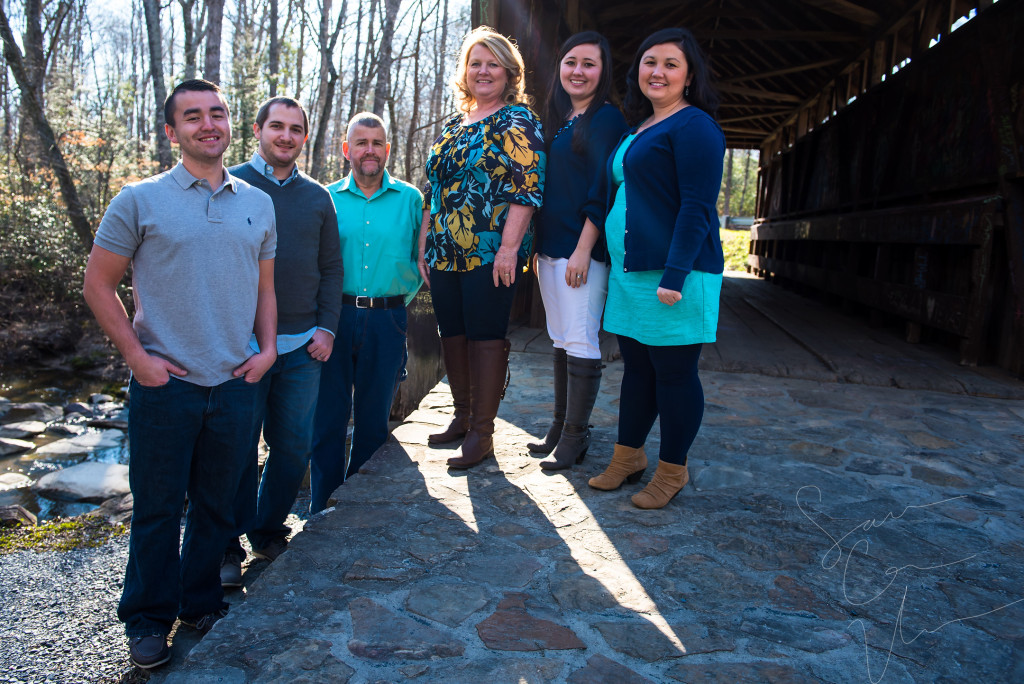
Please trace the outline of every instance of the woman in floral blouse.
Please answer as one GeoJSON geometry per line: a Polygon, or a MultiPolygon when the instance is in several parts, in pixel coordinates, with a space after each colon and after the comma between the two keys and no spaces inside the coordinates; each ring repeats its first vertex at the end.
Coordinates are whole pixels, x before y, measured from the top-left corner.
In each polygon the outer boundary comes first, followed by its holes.
{"type": "Polygon", "coordinates": [[[460,453],[447,461],[450,468],[466,469],[493,455],[494,419],[503,394],[510,344],[506,337],[516,279],[530,253],[532,213],[541,205],[544,179],[544,141],[539,120],[529,108],[523,79],[524,65],[520,53],[509,40],[487,27],[477,27],[465,37],[453,89],[461,112],[447,121],[429,153],[426,168],[430,185],[420,238],[421,273],[431,290],[456,415],[446,430],[428,438],[433,445],[465,437],[460,453]]]}

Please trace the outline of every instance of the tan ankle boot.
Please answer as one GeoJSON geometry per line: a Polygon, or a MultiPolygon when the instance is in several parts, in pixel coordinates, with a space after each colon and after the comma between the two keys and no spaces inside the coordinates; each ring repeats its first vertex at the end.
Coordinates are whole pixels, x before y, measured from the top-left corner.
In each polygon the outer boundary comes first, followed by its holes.
{"type": "Polygon", "coordinates": [[[618,489],[625,481],[631,484],[636,483],[642,476],[647,466],[647,460],[643,447],[633,448],[616,443],[611,461],[605,471],[599,475],[590,479],[588,483],[592,488],[608,491],[618,489]]]}
{"type": "Polygon", "coordinates": [[[652,479],[646,487],[631,498],[633,504],[642,509],[659,509],[665,506],[685,485],[689,479],[687,466],[674,464],[659,460],[656,472],[652,479]]]}

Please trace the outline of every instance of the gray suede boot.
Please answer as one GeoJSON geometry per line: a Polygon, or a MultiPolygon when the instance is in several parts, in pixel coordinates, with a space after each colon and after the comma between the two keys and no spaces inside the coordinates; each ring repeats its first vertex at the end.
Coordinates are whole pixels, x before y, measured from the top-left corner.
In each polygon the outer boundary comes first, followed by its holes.
{"type": "Polygon", "coordinates": [[[566,350],[559,348],[554,348],[553,361],[553,372],[554,402],[553,419],[544,440],[527,444],[528,449],[532,452],[548,454],[554,450],[561,436],[566,413],[567,371],[567,359],[566,350]]]}

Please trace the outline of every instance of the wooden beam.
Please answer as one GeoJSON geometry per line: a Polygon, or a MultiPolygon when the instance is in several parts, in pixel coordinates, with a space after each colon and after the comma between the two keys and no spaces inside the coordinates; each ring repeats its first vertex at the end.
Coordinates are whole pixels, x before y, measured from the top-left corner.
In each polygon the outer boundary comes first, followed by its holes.
{"type": "Polygon", "coordinates": [[[768,129],[761,129],[745,128],[733,127],[723,123],[722,127],[723,131],[731,134],[757,136],[759,140],[764,136],[768,129]]]}
{"type": "Polygon", "coordinates": [[[881,17],[875,12],[849,0],[804,0],[804,3],[844,18],[866,26],[877,26],[881,21],[881,17]]]}
{"type": "Polygon", "coordinates": [[[806,42],[819,43],[840,43],[859,42],[864,39],[861,35],[850,32],[755,29],[751,30],[743,29],[703,29],[695,26],[693,33],[698,40],[725,40],[762,41],[806,42]]]}
{"type": "Polygon", "coordinates": [[[764,72],[746,74],[731,78],[719,81],[719,85],[728,84],[740,83],[770,78],[822,68],[834,65],[842,61],[837,58],[810,63],[802,64],[791,67],[764,72]]]}
{"type": "Polygon", "coordinates": [[[727,93],[735,95],[739,95],[771,101],[778,102],[789,102],[798,103],[802,100],[801,96],[750,88],[732,85],[719,85],[718,90],[723,93],[727,93]]]}
{"type": "MultiPolygon", "coordinates": [[[[745,116],[723,118],[719,119],[719,124],[723,126],[730,124],[755,120],[761,120],[783,116],[783,114],[767,114],[761,113],[745,116]]],[[[788,107],[786,111],[790,111],[788,107]]]]}

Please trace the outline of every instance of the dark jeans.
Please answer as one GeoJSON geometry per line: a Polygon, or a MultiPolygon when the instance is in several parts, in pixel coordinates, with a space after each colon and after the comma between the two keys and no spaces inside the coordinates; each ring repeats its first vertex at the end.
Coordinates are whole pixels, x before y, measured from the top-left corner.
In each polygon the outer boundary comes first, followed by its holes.
{"type": "Polygon", "coordinates": [[[628,337],[617,335],[618,341],[624,364],[624,369],[620,392],[618,443],[634,448],[643,446],[656,418],[660,417],[661,442],[659,460],[678,465],[686,464],[688,451],[697,434],[703,417],[704,395],[698,373],[698,366],[702,345],[664,346],[648,346],[628,337]]]}
{"type": "MultiPolygon", "coordinates": [[[[309,464],[313,438],[313,427],[322,363],[308,355],[307,343],[292,351],[278,355],[276,362],[260,381],[257,394],[250,454],[236,500],[236,521],[241,532],[246,532],[253,549],[261,549],[276,538],[284,538],[290,531],[284,522],[293,505],[309,464]],[[257,452],[261,430],[269,449],[262,476],[259,478],[257,452]]],[[[245,556],[236,535],[227,550],[245,556]]]]}
{"type": "Polygon", "coordinates": [[[493,283],[492,264],[487,264],[466,272],[458,272],[431,270],[430,280],[433,305],[438,324],[439,333],[442,338],[464,335],[470,340],[478,341],[506,339],[510,314],[518,278],[522,276],[520,263],[517,267],[517,281],[510,287],[501,284],[496,288],[493,283]]]}
{"type": "Polygon", "coordinates": [[[405,377],[407,316],[405,307],[389,309],[359,309],[352,305],[344,305],[332,354],[323,368],[315,416],[313,449],[310,467],[311,479],[311,497],[310,512],[315,513],[325,508],[329,497],[347,478],[355,473],[387,441],[390,411],[398,384],[405,377]],[[349,417],[355,414],[350,457],[346,460],[346,437],[349,417]]]}
{"type": "Polygon", "coordinates": [[[236,533],[232,492],[236,492],[248,458],[257,386],[238,377],[215,387],[203,387],[172,377],[166,385],[146,388],[133,379],[130,386],[129,419],[130,461],[129,481],[134,500],[128,562],[118,616],[125,624],[128,637],[168,634],[177,616],[195,619],[224,607],[219,575],[220,562],[227,540],[236,533]],[[186,494],[189,502],[179,557],[180,522],[186,494]]]}

